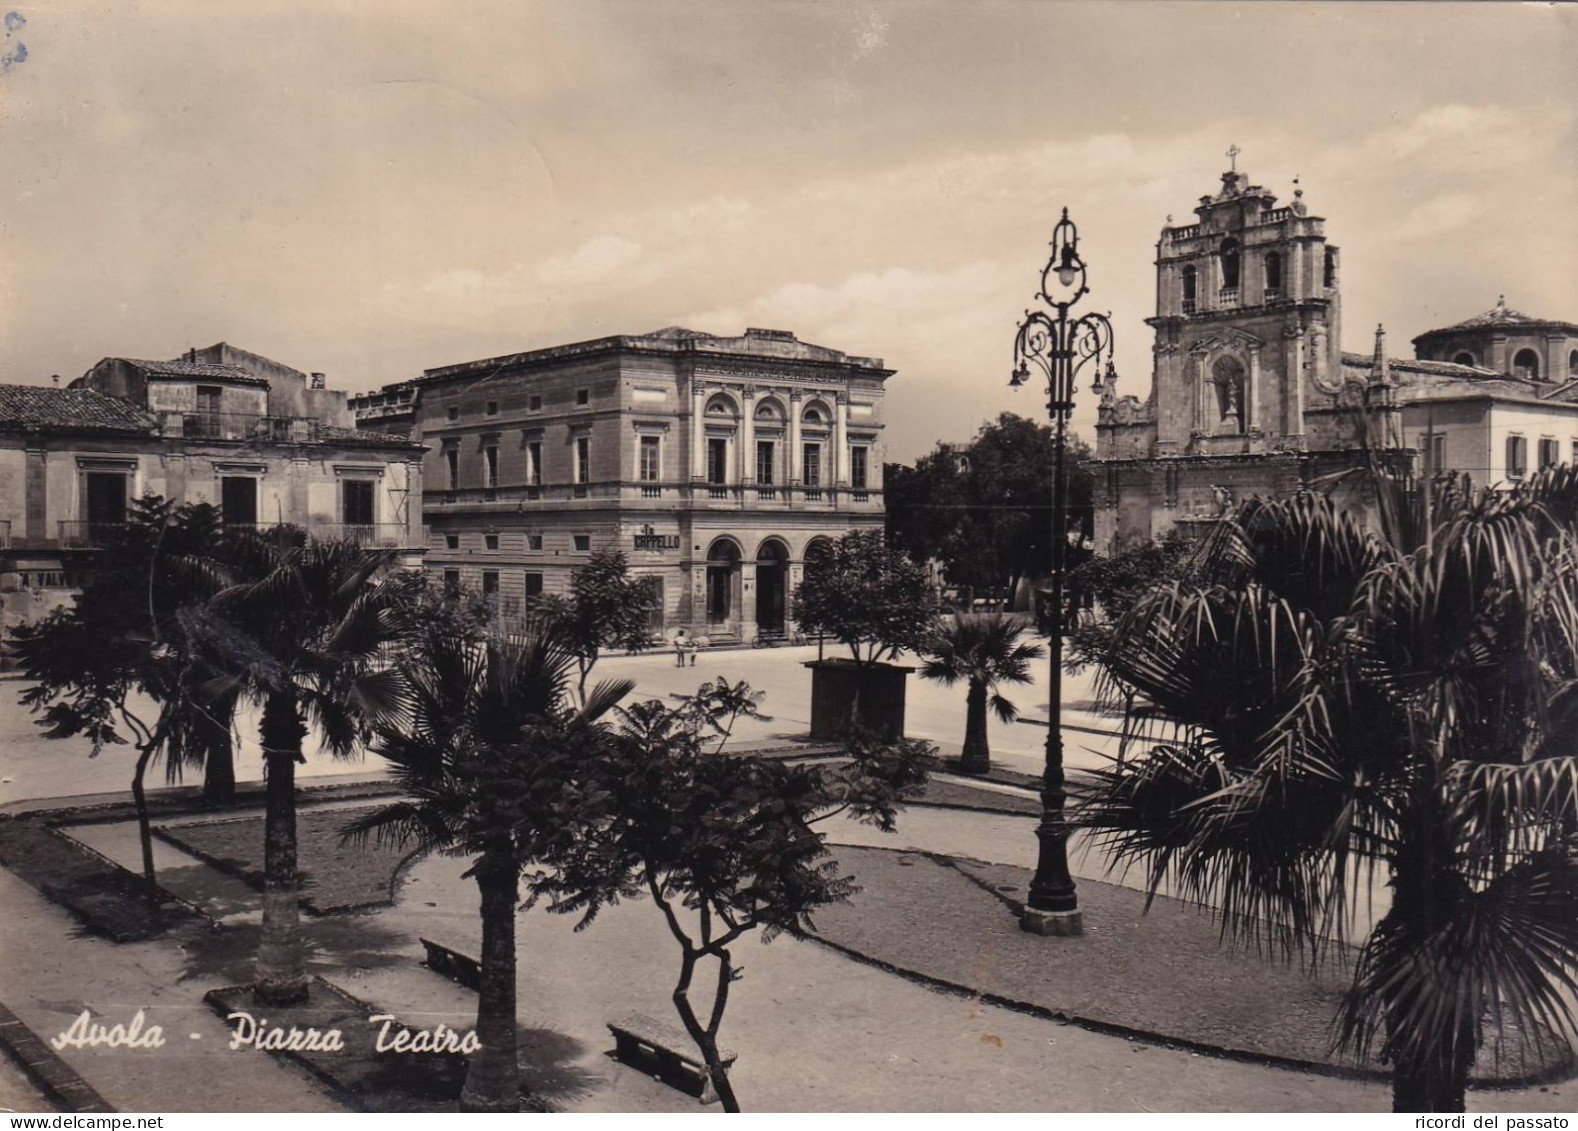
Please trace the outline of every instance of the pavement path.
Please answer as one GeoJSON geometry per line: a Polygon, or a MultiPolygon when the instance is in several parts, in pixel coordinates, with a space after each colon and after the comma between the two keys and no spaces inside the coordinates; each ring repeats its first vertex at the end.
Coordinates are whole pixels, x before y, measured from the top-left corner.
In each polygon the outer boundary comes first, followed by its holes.
{"type": "MultiPolygon", "coordinates": [[[[595,667],[593,678],[631,678],[637,682],[636,697],[664,698],[694,691],[701,682],[725,675],[732,680],[745,680],[768,694],[763,706],[773,722],[742,721],[733,740],[741,744],[763,744],[810,732],[810,674],[802,664],[817,657],[816,646],[703,651],[695,667],[677,668],[669,651],[606,657],[595,667]]],[[[129,747],[111,747],[94,759],[86,741],[43,739],[34,716],[15,701],[26,685],[12,678],[0,680],[0,806],[30,799],[128,793],[134,760],[129,747]]],[[[946,688],[912,675],[908,691],[907,734],[936,741],[945,754],[956,754],[962,745],[965,716],[965,687],[946,688]]],[[[1115,728],[1116,720],[1091,714],[1092,678],[1088,674],[1064,678],[1065,721],[1085,729],[1066,732],[1066,763],[1072,768],[1095,768],[1117,749],[1115,739],[1089,730],[1115,728]]],[[[1009,769],[1039,774],[1044,756],[1045,727],[999,721],[994,715],[989,724],[993,757],[1009,769]]],[[[241,783],[262,781],[262,756],[257,741],[258,711],[247,707],[238,716],[236,778],[241,783]]],[[[339,761],[312,749],[309,741],[306,763],[297,769],[299,781],[357,773],[383,773],[376,759],[339,761]]],[[[1045,662],[1033,664],[1034,683],[1008,692],[1030,719],[1045,720],[1048,678],[1045,662]]],[[[149,770],[149,788],[166,784],[162,765],[149,770]]],[[[200,785],[200,777],[188,776],[184,785],[200,785]]]]}
{"type": "MultiPolygon", "coordinates": [[[[932,989],[809,942],[741,943],[745,979],[736,986],[723,1038],[741,1054],[733,1077],[747,1110],[1377,1111],[1388,1108],[1387,1086],[1199,1055],[1066,1025],[932,989]]],[[[118,1050],[65,1050],[62,1055],[121,1110],[332,1110],[338,1105],[313,1078],[270,1057],[224,1049],[226,1026],[200,1003],[207,989],[249,980],[259,915],[257,893],[163,842],[155,843],[162,883],[222,918],[219,932],[196,924],[155,940],[118,946],[79,934],[66,913],[1,869],[0,997],[42,1036],[57,1033],[85,1006],[113,1021],[142,1008],[177,1038],[163,1056],[118,1050]]],[[[569,920],[533,910],[520,923],[519,999],[533,1081],[546,1099],[569,1111],[695,1111],[694,1101],[607,1057],[607,1019],[633,1009],[668,1017],[675,947],[651,905],[636,903],[613,908],[580,935],[569,920]]],[[[408,1020],[467,1025],[474,1014],[475,996],[420,966],[419,934],[474,953],[479,933],[474,885],[459,879],[465,863],[438,857],[415,865],[394,906],[371,913],[304,919],[315,972],[408,1020]]],[[[635,678],[641,694],[665,697],[723,673],[767,691],[772,723],[741,725],[738,742],[761,745],[809,727],[809,676],[801,665],[816,649],[781,649],[705,654],[695,669],[678,670],[669,654],[610,658],[596,674],[635,678]]],[[[992,813],[912,808],[892,837],[846,821],[831,831],[835,843],[905,847],[1024,867],[1034,864],[1033,820],[992,813]]],[[[128,765],[112,751],[95,763],[39,738],[14,704],[0,699],[0,777],[11,776],[0,799],[124,791],[128,765]]],[[[957,749],[946,737],[963,730],[963,690],[912,683],[909,732],[957,749]]],[[[1574,1085],[1470,1096],[1470,1110],[1566,1111],[1574,1085]]],[[[1043,729],[992,722],[994,755],[1011,769],[1039,770],[1043,729]]],[[[135,827],[121,822],[72,828],[71,835],[127,867],[137,866],[135,827]]],[[[1105,875],[1103,861],[1074,853],[1075,872],[1085,879],[1105,875]]],[[[345,764],[310,757],[305,776],[344,774],[345,764]]],[[[237,769],[241,780],[256,780],[255,750],[237,769]]],[[[1089,687],[1067,682],[1067,702],[1088,700],[1089,687]]]]}

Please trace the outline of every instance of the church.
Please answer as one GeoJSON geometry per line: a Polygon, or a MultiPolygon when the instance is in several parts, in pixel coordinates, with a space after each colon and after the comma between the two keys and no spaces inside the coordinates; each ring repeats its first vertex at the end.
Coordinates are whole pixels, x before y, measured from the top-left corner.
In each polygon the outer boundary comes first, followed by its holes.
{"type": "Polygon", "coordinates": [[[1376,459],[1426,473],[1463,472],[1480,484],[1515,482],[1533,468],[1578,457],[1578,324],[1532,317],[1508,308],[1503,300],[1485,314],[1414,338],[1414,359],[1388,358],[1382,328],[1367,354],[1342,351],[1341,250],[1328,241],[1324,219],[1311,213],[1299,188],[1287,206],[1235,167],[1222,175],[1220,191],[1200,198],[1192,224],[1164,226],[1157,246],[1152,385],[1147,399],[1119,395],[1111,370],[1101,385],[1095,458],[1087,465],[1095,478],[1095,545],[1108,553],[1175,529],[1198,533],[1243,498],[1281,498],[1304,489],[1329,493],[1340,507],[1370,519],[1374,501],[1359,470],[1376,459]]]}

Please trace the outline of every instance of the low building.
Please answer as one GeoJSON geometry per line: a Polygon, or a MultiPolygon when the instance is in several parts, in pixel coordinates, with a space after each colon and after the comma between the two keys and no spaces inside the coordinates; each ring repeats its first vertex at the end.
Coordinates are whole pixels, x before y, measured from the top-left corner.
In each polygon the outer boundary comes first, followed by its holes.
{"type": "Polygon", "coordinates": [[[0,384],[0,570],[25,589],[69,590],[111,531],[125,521],[130,500],[151,493],[179,502],[208,502],[221,508],[226,523],[252,527],[291,523],[317,534],[403,550],[406,561],[418,565],[424,540],[420,510],[422,447],[404,438],[353,430],[343,392],[328,391],[321,380],[222,344],[169,362],[106,357],[68,388],[0,384]]]}
{"type": "Polygon", "coordinates": [[[883,523],[883,391],[891,372],[880,361],[802,342],[787,331],[752,329],[735,338],[672,327],[645,335],[617,336],[430,369],[416,381],[416,438],[427,445],[423,510],[431,531],[426,564],[450,583],[496,600],[506,613],[522,609],[533,596],[566,592],[572,572],[596,549],[618,549],[662,597],[654,631],[684,627],[719,641],[781,635],[793,630],[792,593],[812,544],[883,523]]]}
{"type": "Polygon", "coordinates": [[[415,381],[406,381],[388,385],[372,392],[350,396],[348,403],[355,425],[359,429],[410,438],[415,428],[419,391],[415,381]]]}

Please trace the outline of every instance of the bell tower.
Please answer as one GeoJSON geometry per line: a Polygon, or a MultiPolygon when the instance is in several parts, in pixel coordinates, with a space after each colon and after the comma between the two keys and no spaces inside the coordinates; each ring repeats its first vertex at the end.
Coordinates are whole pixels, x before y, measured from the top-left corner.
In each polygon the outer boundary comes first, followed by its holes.
{"type": "Polygon", "coordinates": [[[1342,389],[1338,249],[1326,242],[1323,218],[1310,215],[1297,187],[1291,205],[1277,208],[1276,197],[1236,169],[1237,146],[1227,150],[1233,167],[1222,174],[1220,191],[1200,198],[1194,223],[1174,226],[1170,215],[1157,244],[1156,314],[1146,322],[1155,330],[1153,392],[1156,415],[1155,457],[1306,450],[1306,409],[1342,389]]]}

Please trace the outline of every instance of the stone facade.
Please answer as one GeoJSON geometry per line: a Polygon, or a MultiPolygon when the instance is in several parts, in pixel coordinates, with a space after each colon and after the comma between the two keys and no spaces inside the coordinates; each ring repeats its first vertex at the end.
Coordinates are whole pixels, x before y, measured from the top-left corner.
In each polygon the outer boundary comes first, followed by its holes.
{"type": "Polygon", "coordinates": [[[227,523],[259,527],[285,523],[300,526],[321,537],[339,537],[403,551],[408,564],[419,565],[424,538],[420,514],[422,448],[403,438],[351,430],[343,392],[334,395],[305,374],[269,372],[279,364],[247,354],[263,365],[238,362],[236,350],[230,362],[190,360],[193,354],[166,363],[107,357],[69,388],[0,385],[0,570],[26,591],[69,590],[112,528],[124,521],[128,502],[150,492],[178,502],[205,502],[220,507],[227,523]],[[321,408],[329,420],[287,412],[321,408]]]}
{"type": "MultiPolygon", "coordinates": [[[[1108,374],[1098,412],[1096,457],[1089,466],[1095,477],[1096,543],[1105,550],[1159,535],[1176,525],[1196,529],[1245,496],[1295,492],[1349,466],[1387,402],[1382,386],[1349,379],[1341,351],[1340,255],[1327,241],[1322,218],[1310,214],[1298,189],[1291,205],[1279,208],[1273,195],[1236,170],[1223,174],[1220,192],[1200,199],[1194,224],[1165,226],[1157,245],[1157,310],[1146,322],[1154,331],[1152,390],[1146,401],[1117,394],[1115,376],[1108,374]]],[[[1344,505],[1368,506],[1361,493],[1344,505]]]]}
{"type": "Polygon", "coordinates": [[[1450,327],[1426,332],[1413,339],[1417,359],[1447,362],[1507,374],[1545,384],[1558,384],[1578,379],[1578,323],[1536,318],[1508,308],[1502,295],[1494,309],[1450,327]]]}
{"type": "Polygon", "coordinates": [[[1109,373],[1098,412],[1095,476],[1097,546],[1109,551],[1173,529],[1202,530],[1234,503],[1250,496],[1273,498],[1317,488],[1368,521],[1374,502],[1355,470],[1373,458],[1431,473],[1467,474],[1478,485],[1513,482],[1542,465],[1578,459],[1578,324],[1530,317],[1500,303],[1487,313],[1414,338],[1416,359],[1389,359],[1380,327],[1371,354],[1342,352],[1339,251],[1326,243],[1323,219],[1309,215],[1299,190],[1287,208],[1235,170],[1224,175],[1220,193],[1200,199],[1195,225],[1165,227],[1157,247],[1157,314],[1146,321],[1155,331],[1152,389],[1147,401],[1119,394],[1109,373]]]}
{"type": "Polygon", "coordinates": [[[567,592],[571,575],[595,549],[617,548],[663,595],[654,631],[683,627],[718,640],[792,632],[792,594],[811,543],[883,523],[883,391],[890,372],[880,362],[799,341],[787,331],[752,329],[735,338],[671,328],[645,335],[612,337],[429,370],[417,382],[415,437],[427,446],[423,511],[431,531],[426,565],[454,585],[491,597],[507,615],[522,610],[530,596],[567,592]]]}

